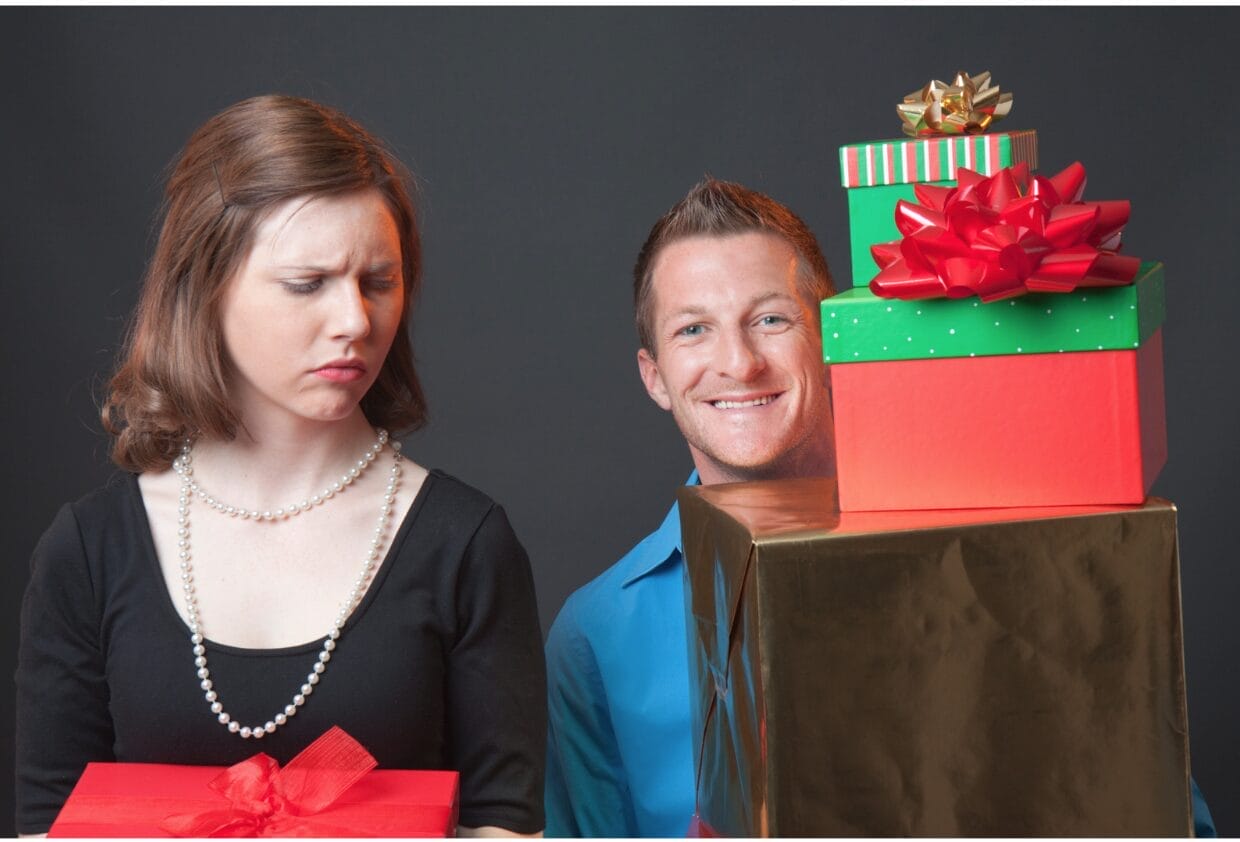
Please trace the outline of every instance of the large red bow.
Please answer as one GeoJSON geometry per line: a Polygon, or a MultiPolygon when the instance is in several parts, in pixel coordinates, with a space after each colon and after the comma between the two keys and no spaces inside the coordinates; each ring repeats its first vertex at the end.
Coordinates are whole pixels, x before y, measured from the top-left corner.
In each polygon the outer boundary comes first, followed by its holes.
{"type": "Polygon", "coordinates": [[[190,837],[303,836],[356,836],[350,829],[305,819],[328,808],[346,791],[375,767],[378,763],[360,744],[339,727],[333,726],[281,769],[276,761],[262,752],[226,769],[208,785],[230,801],[228,808],[168,816],[159,826],[173,836],[190,837]]]}
{"type": "Polygon", "coordinates": [[[1080,286],[1120,286],[1134,282],[1141,261],[1116,254],[1131,209],[1127,201],[1082,202],[1086,175],[1079,161],[1052,178],[1031,176],[1025,163],[1002,169],[989,178],[964,167],[957,170],[958,186],[949,188],[923,184],[914,185],[918,203],[898,201],[894,219],[904,239],[873,245],[870,250],[881,271],[868,285],[875,295],[888,298],[917,299],[938,297],[961,298],[976,294],[985,302],[1036,292],[1069,292],[1080,286]]]}

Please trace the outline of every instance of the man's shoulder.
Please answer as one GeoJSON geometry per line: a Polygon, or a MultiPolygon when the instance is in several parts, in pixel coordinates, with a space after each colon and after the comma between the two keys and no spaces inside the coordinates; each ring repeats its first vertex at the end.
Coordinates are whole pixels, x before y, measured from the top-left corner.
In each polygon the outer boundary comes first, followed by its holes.
{"type": "Polygon", "coordinates": [[[630,614],[632,607],[629,603],[636,599],[646,581],[644,574],[666,561],[677,548],[676,540],[668,538],[665,521],[664,525],[650,533],[633,547],[620,559],[592,580],[579,588],[568,597],[553,624],[548,636],[549,647],[554,641],[565,642],[575,640],[580,643],[596,640],[600,635],[610,638],[619,616],[630,614]]]}
{"type": "Polygon", "coordinates": [[[647,535],[616,562],[595,578],[571,594],[564,605],[569,614],[578,614],[588,618],[595,613],[615,606],[618,595],[621,591],[640,586],[646,573],[666,562],[678,548],[678,541],[671,539],[661,527],[647,535]]]}

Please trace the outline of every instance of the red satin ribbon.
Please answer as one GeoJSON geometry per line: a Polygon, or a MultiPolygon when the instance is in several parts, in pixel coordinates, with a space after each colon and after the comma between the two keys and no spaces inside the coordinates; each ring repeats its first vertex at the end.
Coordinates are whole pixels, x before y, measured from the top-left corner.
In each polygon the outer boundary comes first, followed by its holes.
{"type": "Polygon", "coordinates": [[[281,769],[277,761],[262,752],[227,769],[210,782],[209,787],[228,799],[230,807],[168,816],[159,826],[173,836],[190,837],[303,836],[353,836],[357,833],[308,818],[327,809],[346,791],[375,767],[378,763],[360,744],[339,727],[333,726],[281,769]]]}
{"type": "Polygon", "coordinates": [[[871,251],[881,271],[870,283],[871,292],[880,297],[906,299],[979,296],[985,302],[1036,292],[1069,292],[1078,287],[1117,286],[1133,283],[1141,261],[1116,254],[1131,209],[1127,201],[1083,202],[1086,174],[1079,161],[1053,177],[1031,176],[1025,163],[1002,169],[989,178],[964,167],[957,170],[958,186],[950,188],[915,184],[917,203],[898,201],[894,219],[904,239],[873,245],[871,251]]]}

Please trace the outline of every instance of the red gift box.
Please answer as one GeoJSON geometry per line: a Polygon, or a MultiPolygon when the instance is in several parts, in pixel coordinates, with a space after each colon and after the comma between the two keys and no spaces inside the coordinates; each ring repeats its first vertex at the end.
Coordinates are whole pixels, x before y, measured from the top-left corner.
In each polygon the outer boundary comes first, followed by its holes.
{"type": "Polygon", "coordinates": [[[862,511],[1141,503],[1167,458],[1161,334],[1158,330],[1136,350],[864,362],[832,366],[840,508],[844,511],[862,511]]]}
{"type": "Polygon", "coordinates": [[[374,760],[340,729],[333,728],[282,769],[264,753],[230,768],[138,763],[89,763],[50,830],[49,837],[285,836],[376,837],[454,837],[458,818],[459,774],[453,771],[373,770],[374,760]],[[358,750],[369,761],[356,763],[358,750]]]}

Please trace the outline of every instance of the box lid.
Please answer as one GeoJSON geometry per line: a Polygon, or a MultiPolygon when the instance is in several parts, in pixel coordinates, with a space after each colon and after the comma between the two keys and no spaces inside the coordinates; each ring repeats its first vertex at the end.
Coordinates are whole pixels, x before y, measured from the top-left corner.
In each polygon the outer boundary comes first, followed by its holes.
{"type": "Polygon", "coordinates": [[[1072,293],[1036,293],[984,304],[976,298],[905,300],[878,298],[867,289],[859,286],[822,301],[821,309],[824,360],[833,364],[871,361],[1113,350],[1130,350],[1140,346],[1165,320],[1164,268],[1160,262],[1144,262],[1134,284],[1118,287],[1079,288],[1072,293]]]}
{"type": "Polygon", "coordinates": [[[974,135],[965,135],[879,140],[846,145],[840,148],[841,182],[845,188],[866,187],[893,184],[955,180],[957,167],[963,166],[988,176],[1004,167],[1023,162],[1033,169],[1037,169],[1037,138],[1035,129],[974,135]]]}

